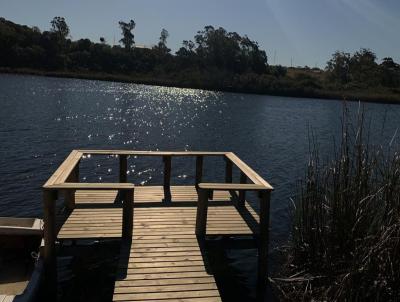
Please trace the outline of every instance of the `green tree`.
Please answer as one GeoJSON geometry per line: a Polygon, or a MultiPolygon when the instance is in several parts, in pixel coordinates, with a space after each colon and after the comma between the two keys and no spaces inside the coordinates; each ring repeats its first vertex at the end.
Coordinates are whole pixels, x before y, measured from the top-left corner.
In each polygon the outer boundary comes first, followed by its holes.
{"type": "Polygon", "coordinates": [[[170,52],[170,50],[167,46],[167,39],[169,36],[169,34],[167,30],[163,28],[160,35],[159,42],[157,47],[160,52],[165,53],[165,54],[170,52]]]}
{"type": "Polygon", "coordinates": [[[176,52],[176,56],[178,63],[181,67],[186,68],[190,67],[196,64],[196,61],[195,44],[193,41],[189,40],[184,40],[182,43],[182,47],[176,52]]]}
{"type": "Polygon", "coordinates": [[[361,87],[377,86],[379,83],[379,74],[378,65],[376,62],[376,55],[372,51],[368,49],[363,48],[358,51],[354,53],[350,60],[350,69],[351,81],[361,87]]]}
{"type": "Polygon", "coordinates": [[[400,65],[395,62],[392,58],[388,57],[387,57],[383,59],[381,65],[380,63],[381,81],[382,85],[388,87],[399,87],[400,85],[400,65]]]}
{"type": "Polygon", "coordinates": [[[132,32],[136,25],[136,24],[132,18],[129,22],[119,21],[119,25],[122,32],[122,38],[120,41],[124,46],[126,50],[131,50],[134,44],[135,44],[134,39],[134,35],[132,32]]]}
{"type": "Polygon", "coordinates": [[[52,32],[57,34],[59,38],[64,39],[66,39],[69,33],[69,28],[66,22],[64,17],[54,17],[52,21],[50,23],[52,28],[51,29],[52,32]]]}
{"type": "Polygon", "coordinates": [[[216,29],[212,26],[206,26],[203,31],[198,31],[195,40],[197,46],[196,51],[199,61],[204,68],[208,68],[208,66],[213,66],[219,69],[239,73],[250,71],[251,72],[262,73],[267,71],[267,57],[265,52],[259,49],[257,42],[252,41],[246,36],[242,37],[235,32],[228,32],[222,27],[216,29]]]}
{"type": "Polygon", "coordinates": [[[326,69],[329,73],[330,78],[336,82],[340,84],[347,84],[350,80],[350,60],[351,58],[349,53],[342,52],[338,51],[336,51],[332,56],[332,57],[327,63],[327,67],[326,69]]]}

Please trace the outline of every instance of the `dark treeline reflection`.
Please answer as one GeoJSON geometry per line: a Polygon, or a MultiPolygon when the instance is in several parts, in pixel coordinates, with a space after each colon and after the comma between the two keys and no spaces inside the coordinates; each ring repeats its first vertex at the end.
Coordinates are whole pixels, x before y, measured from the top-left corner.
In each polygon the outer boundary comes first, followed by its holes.
{"type": "Polygon", "coordinates": [[[135,46],[134,31],[136,24],[134,20],[118,22],[121,32],[120,45],[109,45],[104,37],[99,37],[98,44],[88,39],[70,40],[68,24],[63,17],[55,17],[50,23],[50,30],[42,31],[38,28],[19,25],[0,17],[0,68],[4,71],[28,70],[46,74],[51,73],[69,76],[91,75],[98,78],[111,79],[187,87],[300,96],[327,97],[349,97],[367,99],[396,101],[400,100],[400,66],[390,58],[385,58],[378,64],[376,55],[370,49],[361,49],[353,54],[336,51],[328,62],[324,70],[318,68],[269,66],[266,52],[260,48],[257,42],[252,40],[247,35],[242,36],[235,32],[229,32],[222,27],[205,26],[203,30],[198,31],[192,40],[184,40],[174,55],[167,46],[168,33],[167,29],[162,29],[157,43],[151,47],[135,46]]]}

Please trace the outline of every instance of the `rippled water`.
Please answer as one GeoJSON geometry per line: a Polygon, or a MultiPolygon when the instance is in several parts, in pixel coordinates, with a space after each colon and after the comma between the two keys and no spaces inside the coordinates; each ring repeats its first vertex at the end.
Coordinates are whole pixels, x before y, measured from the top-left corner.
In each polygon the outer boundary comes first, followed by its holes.
{"type": "MultiPolygon", "coordinates": [[[[323,154],[329,153],[335,136],[339,133],[341,125],[342,102],[334,101],[213,92],[201,90],[174,88],[96,81],[25,76],[0,75],[0,195],[0,215],[34,216],[41,215],[41,186],[72,149],[85,148],[152,150],[188,150],[233,151],[275,187],[272,205],[272,226],[276,239],[286,232],[287,220],[287,205],[297,179],[303,175],[308,155],[308,134],[311,127],[318,139],[323,154]]],[[[371,129],[378,142],[389,143],[399,124],[400,105],[366,104],[367,115],[372,119],[371,129]],[[383,119],[385,124],[382,132],[383,119]]],[[[161,182],[162,164],[159,159],[138,158],[129,160],[130,180],[140,184],[155,184],[161,182]]],[[[82,180],[91,181],[116,180],[117,160],[112,158],[92,158],[83,160],[81,172],[82,180]]],[[[194,179],[194,160],[173,159],[173,175],[175,183],[192,183],[194,179]]],[[[210,159],[205,162],[205,178],[212,180],[224,180],[224,163],[219,159],[210,159]]],[[[350,108],[357,110],[358,103],[351,103],[350,108]]]]}
{"type": "MultiPolygon", "coordinates": [[[[72,149],[85,148],[152,150],[188,150],[233,151],[275,187],[272,197],[272,242],[276,243],[286,238],[288,229],[287,205],[297,179],[303,176],[307,160],[309,128],[313,128],[323,154],[328,154],[341,128],[342,105],[340,101],[305,99],[213,92],[197,90],[94,81],[26,76],[0,75],[0,215],[41,216],[41,186],[72,149]]],[[[382,143],[389,143],[399,126],[400,106],[376,104],[366,104],[367,113],[371,118],[372,140],[382,143]]],[[[92,158],[83,159],[81,174],[82,180],[91,181],[117,180],[117,160],[113,158],[92,158]]],[[[134,158],[129,161],[130,180],[138,184],[155,184],[161,182],[162,162],[158,159],[134,158]]],[[[194,183],[194,160],[173,159],[173,182],[178,183],[194,183]]],[[[221,160],[211,159],[205,161],[206,179],[223,181],[224,164],[221,160]]],[[[349,107],[355,111],[359,105],[353,102],[349,107]]]]}

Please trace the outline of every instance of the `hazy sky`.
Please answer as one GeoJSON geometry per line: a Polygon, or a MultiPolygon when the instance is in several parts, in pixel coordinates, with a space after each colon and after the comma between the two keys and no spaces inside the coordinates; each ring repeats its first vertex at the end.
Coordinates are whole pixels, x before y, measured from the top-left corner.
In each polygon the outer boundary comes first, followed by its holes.
{"type": "Polygon", "coordinates": [[[193,39],[194,34],[206,25],[221,26],[230,31],[246,34],[252,39],[258,41],[261,47],[267,51],[270,63],[290,65],[293,57],[293,65],[323,66],[335,50],[354,51],[361,47],[370,48],[375,51],[380,59],[389,55],[400,63],[400,0],[205,0],[201,1],[189,0],[9,0],[0,0],[0,15],[17,23],[35,25],[44,30],[49,29],[49,21],[55,16],[64,16],[70,27],[72,39],[87,38],[97,42],[100,36],[105,37],[108,43],[118,42],[120,35],[117,21],[134,19],[136,23],[135,40],[137,44],[151,45],[156,44],[162,28],[166,28],[170,34],[167,45],[175,51],[184,39],[193,39]]]}

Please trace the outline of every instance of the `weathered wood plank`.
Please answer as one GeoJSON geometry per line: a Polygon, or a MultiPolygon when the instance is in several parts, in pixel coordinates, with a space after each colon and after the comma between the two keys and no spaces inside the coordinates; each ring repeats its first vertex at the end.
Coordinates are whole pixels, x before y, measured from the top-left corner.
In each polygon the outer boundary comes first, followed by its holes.
{"type": "MultiPolygon", "coordinates": [[[[124,252],[127,258],[119,263],[120,278],[116,281],[113,301],[203,301],[221,301],[214,278],[206,268],[204,264],[204,257],[195,234],[196,214],[197,210],[196,203],[198,197],[195,186],[185,187],[171,186],[172,203],[167,206],[136,207],[133,219],[133,232],[130,250],[124,252]],[[182,201],[194,201],[193,205],[179,205],[179,201],[175,204],[174,197],[182,201]]],[[[96,204],[100,201],[108,201],[115,200],[117,189],[111,189],[104,190],[101,186],[92,189],[90,183],[82,189],[76,191],[76,202],[77,206],[63,225],[58,235],[59,239],[94,238],[118,238],[122,236],[122,208],[100,206],[79,208],[79,204],[91,203],[96,204]]],[[[235,234],[249,235],[253,233],[238,211],[232,204],[220,205],[210,200],[206,223],[206,235],[235,234]]],[[[135,187],[135,206],[139,195],[142,204],[161,202],[164,195],[163,185],[149,188],[143,187],[135,187]]],[[[246,202],[244,207],[258,222],[258,215],[246,202]]],[[[214,198],[229,199],[229,192],[216,192],[214,198]]],[[[131,184],[115,184],[118,186],[131,184]]]]}
{"type": "Polygon", "coordinates": [[[61,176],[68,167],[75,159],[78,155],[80,159],[81,155],[82,157],[82,154],[76,150],[73,150],[67,157],[63,162],[52,175],[43,186],[45,188],[55,183],[57,183],[57,179],[61,176]]]}
{"type": "Polygon", "coordinates": [[[211,283],[199,283],[171,285],[154,286],[148,287],[150,286],[142,287],[126,287],[128,286],[121,287],[117,287],[114,292],[115,294],[130,293],[134,292],[137,293],[147,293],[151,292],[155,293],[172,292],[189,291],[198,290],[216,290],[217,288],[215,281],[211,283]]]}
{"type": "Polygon", "coordinates": [[[249,179],[256,184],[258,184],[264,186],[264,189],[271,190],[273,190],[273,187],[259,175],[245,163],[237,156],[233,153],[229,151],[226,155],[227,159],[231,160],[242,172],[246,174],[249,179]]]}
{"type": "Polygon", "coordinates": [[[190,284],[204,284],[215,283],[214,279],[211,275],[206,277],[202,277],[184,278],[161,279],[147,280],[140,280],[124,281],[120,281],[118,282],[118,286],[115,288],[132,287],[136,287],[141,288],[139,287],[146,286],[147,288],[150,286],[176,285],[190,284]]]}
{"type": "MultiPolygon", "coordinates": [[[[158,239],[163,238],[167,235],[177,238],[194,235],[194,228],[197,210],[195,206],[174,206],[174,200],[168,208],[163,207],[135,208],[135,214],[133,226],[136,231],[134,238],[158,239]],[[169,229],[168,235],[165,229],[169,229]]],[[[59,239],[78,238],[104,238],[108,237],[113,238],[121,236],[120,229],[122,225],[122,212],[121,208],[79,208],[80,201],[77,200],[78,208],[74,210],[62,227],[58,236],[59,239]]],[[[207,221],[208,235],[223,234],[252,234],[251,230],[233,205],[227,206],[214,206],[210,200],[207,221]]],[[[96,198],[104,193],[109,193],[112,199],[117,195],[115,190],[108,191],[100,190],[88,190],[87,193],[90,197],[91,203],[97,204],[96,198]]],[[[245,208],[256,221],[258,221],[258,214],[246,203],[245,208]]],[[[196,191],[194,186],[176,188],[172,185],[171,192],[177,189],[188,192],[196,191]]],[[[136,187],[134,197],[138,197],[137,190],[140,194],[151,195],[144,187],[136,187]]],[[[76,195],[81,196],[85,190],[78,190],[76,195]]],[[[157,186],[156,190],[162,192],[163,190],[162,186],[157,186]]],[[[157,201],[161,202],[161,195],[157,201]]]]}
{"type": "Polygon", "coordinates": [[[228,191],[230,190],[235,191],[240,191],[244,190],[251,191],[256,191],[265,190],[265,186],[264,185],[254,184],[246,184],[220,183],[200,183],[198,187],[202,189],[217,190],[221,190],[228,191]]]}
{"type": "Polygon", "coordinates": [[[184,291],[172,292],[150,293],[145,293],[115,294],[113,300],[116,301],[124,301],[127,299],[135,301],[141,301],[159,299],[166,299],[173,298],[177,299],[184,298],[188,298],[211,297],[219,297],[219,293],[218,290],[202,290],[198,291],[194,290],[192,291],[184,291]]]}
{"type": "Polygon", "coordinates": [[[195,222],[196,216],[195,207],[152,207],[150,213],[146,212],[149,208],[137,208],[135,213],[134,234],[131,246],[122,250],[123,255],[119,264],[119,277],[115,284],[113,301],[140,301],[165,299],[165,301],[177,299],[187,299],[191,301],[198,298],[214,298],[220,301],[220,296],[214,278],[206,268],[204,262],[205,256],[200,248],[198,240],[195,234],[195,222]],[[148,222],[144,220],[136,222],[137,216],[146,219],[155,213],[162,220],[158,222],[148,222]],[[172,224],[166,220],[172,217],[176,220],[172,224]],[[177,233],[181,234],[176,238],[170,236],[177,233]]]}
{"type": "Polygon", "coordinates": [[[85,189],[90,190],[130,190],[135,188],[134,184],[128,183],[61,183],[59,184],[55,184],[47,186],[46,188],[51,189],[63,190],[64,189],[72,189],[81,190],[85,189]]]}
{"type": "Polygon", "coordinates": [[[227,152],[223,152],[201,151],[143,151],[121,150],[76,150],[84,154],[101,155],[119,155],[144,156],[196,156],[200,155],[205,156],[222,156],[228,153],[227,152]]]}

